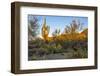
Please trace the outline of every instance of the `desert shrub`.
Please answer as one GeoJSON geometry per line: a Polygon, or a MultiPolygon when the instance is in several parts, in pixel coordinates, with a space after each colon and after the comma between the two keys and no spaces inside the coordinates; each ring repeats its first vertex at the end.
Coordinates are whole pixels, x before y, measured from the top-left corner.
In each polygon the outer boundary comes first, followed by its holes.
{"type": "Polygon", "coordinates": [[[31,58],[33,60],[37,60],[37,58],[34,54],[31,58]]]}
{"type": "Polygon", "coordinates": [[[81,52],[81,57],[83,58],[87,58],[88,57],[88,53],[87,49],[83,48],[85,49],[81,52]]]}
{"type": "Polygon", "coordinates": [[[72,55],[73,58],[87,58],[88,57],[88,53],[87,50],[80,49],[78,50],[73,52],[72,55]]]}
{"type": "Polygon", "coordinates": [[[56,44],[54,44],[52,45],[47,47],[48,50],[50,54],[56,53],[54,52],[58,49],[56,49],[56,44]]]}
{"type": "Polygon", "coordinates": [[[61,54],[63,53],[64,55],[65,53],[67,58],[68,56],[74,58],[86,58],[87,56],[87,41],[85,41],[79,40],[81,41],[77,40],[76,41],[74,40],[57,40],[51,41],[47,43],[43,40],[38,38],[39,39],[34,40],[30,42],[29,43],[28,48],[29,46],[29,57],[33,56],[33,59],[35,59],[35,57],[40,57],[50,54],[62,53],[61,54]],[[68,53],[70,54],[67,54],[68,53]]]}

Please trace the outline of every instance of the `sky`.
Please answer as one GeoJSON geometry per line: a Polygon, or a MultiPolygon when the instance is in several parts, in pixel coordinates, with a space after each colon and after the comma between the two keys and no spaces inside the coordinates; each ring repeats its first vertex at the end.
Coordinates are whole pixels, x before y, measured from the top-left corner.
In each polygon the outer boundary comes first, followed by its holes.
{"type": "Polygon", "coordinates": [[[46,16],[38,15],[28,15],[28,18],[31,19],[32,17],[33,16],[37,18],[38,19],[39,27],[39,35],[41,35],[41,29],[43,25],[42,25],[44,21],[44,18],[46,18],[46,23],[49,27],[50,25],[50,31],[49,36],[52,36],[52,34],[55,30],[56,29],[60,29],[61,33],[65,32],[64,31],[64,29],[66,26],[70,26],[69,25],[72,21],[74,19],[78,20],[82,23],[84,28],[88,28],[88,17],[84,17],[72,16],[48,16],[44,15],[46,16]]]}

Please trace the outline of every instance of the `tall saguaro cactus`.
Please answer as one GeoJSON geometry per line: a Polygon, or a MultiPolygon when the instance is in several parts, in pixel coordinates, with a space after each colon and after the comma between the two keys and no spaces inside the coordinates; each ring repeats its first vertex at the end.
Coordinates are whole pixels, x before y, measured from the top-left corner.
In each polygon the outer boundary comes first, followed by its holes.
{"type": "Polygon", "coordinates": [[[44,20],[42,30],[42,37],[45,39],[43,40],[48,40],[48,38],[50,27],[46,25],[46,18],[44,18],[44,20]]]}

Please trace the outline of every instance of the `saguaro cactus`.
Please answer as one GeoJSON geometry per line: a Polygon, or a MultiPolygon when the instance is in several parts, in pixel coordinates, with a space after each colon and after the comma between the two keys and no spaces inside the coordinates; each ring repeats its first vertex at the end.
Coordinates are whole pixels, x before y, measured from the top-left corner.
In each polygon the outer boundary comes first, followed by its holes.
{"type": "Polygon", "coordinates": [[[48,40],[48,38],[50,27],[46,25],[46,18],[44,18],[44,20],[42,30],[42,37],[45,39],[43,40],[48,40]]]}

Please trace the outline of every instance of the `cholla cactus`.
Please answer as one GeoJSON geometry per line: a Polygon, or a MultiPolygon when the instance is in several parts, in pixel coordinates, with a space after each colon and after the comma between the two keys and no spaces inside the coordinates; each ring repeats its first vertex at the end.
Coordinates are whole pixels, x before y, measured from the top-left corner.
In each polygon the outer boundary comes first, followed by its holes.
{"type": "Polygon", "coordinates": [[[60,32],[60,29],[57,29],[51,34],[55,37],[59,36],[60,32]]]}

